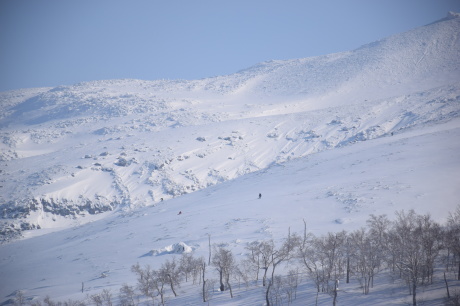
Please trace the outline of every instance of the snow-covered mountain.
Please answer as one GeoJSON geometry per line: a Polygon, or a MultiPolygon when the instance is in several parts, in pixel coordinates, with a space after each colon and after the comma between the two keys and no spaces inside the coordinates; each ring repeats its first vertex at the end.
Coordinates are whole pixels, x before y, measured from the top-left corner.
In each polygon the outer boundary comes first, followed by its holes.
{"type": "Polygon", "coordinates": [[[259,170],[274,164],[356,142],[402,132],[408,128],[451,119],[458,116],[458,103],[460,72],[459,18],[452,14],[450,18],[369,44],[353,51],[304,59],[265,62],[232,75],[193,81],[151,81],[129,80],[96,81],[69,86],[25,90],[2,93],[0,107],[2,178],[1,202],[4,220],[16,220],[3,226],[3,234],[13,230],[10,226],[20,221],[22,229],[49,227],[47,220],[60,216],[75,218],[86,214],[151,205],[259,170]]]}
{"type": "Polygon", "coordinates": [[[17,289],[26,288],[38,296],[50,288],[63,297],[73,296],[71,286],[94,278],[93,289],[120,285],[130,279],[136,282],[128,268],[153,248],[159,249],[186,240],[199,254],[207,251],[207,233],[236,248],[247,242],[267,236],[280,237],[291,227],[303,227],[302,218],[309,222],[312,231],[323,232],[343,226],[360,228],[370,213],[389,213],[402,208],[418,208],[421,213],[431,212],[436,219],[442,219],[459,204],[460,136],[460,17],[451,13],[446,19],[366,45],[352,51],[310,58],[265,62],[230,75],[191,81],[175,80],[114,80],[87,82],[69,86],[30,89],[0,93],[1,175],[0,203],[2,210],[1,238],[5,243],[21,236],[31,237],[58,230],[62,231],[1,246],[3,276],[0,287],[0,297],[5,298],[17,289]],[[108,284],[94,275],[107,270],[114,274],[108,284]],[[263,193],[264,206],[253,202],[259,192],[263,193]],[[58,274],[70,265],[70,275],[58,274]],[[47,264],[55,266],[56,271],[49,274],[47,264]],[[37,258],[31,258],[29,250],[37,253],[37,258]],[[188,213],[177,217],[178,210],[188,213]],[[92,221],[85,226],[74,227],[92,221]]]}

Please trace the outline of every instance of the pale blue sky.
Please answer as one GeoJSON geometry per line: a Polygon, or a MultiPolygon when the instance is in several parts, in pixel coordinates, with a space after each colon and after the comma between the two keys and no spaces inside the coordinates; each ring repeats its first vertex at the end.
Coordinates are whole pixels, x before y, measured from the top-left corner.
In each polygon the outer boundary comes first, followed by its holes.
{"type": "Polygon", "coordinates": [[[263,61],[275,59],[288,59],[314,56],[355,49],[364,44],[429,23],[445,17],[449,11],[460,12],[460,0],[187,0],[0,0],[0,91],[22,88],[65,85],[86,81],[106,79],[133,78],[149,80],[162,79],[197,79],[233,73],[263,61]]]}

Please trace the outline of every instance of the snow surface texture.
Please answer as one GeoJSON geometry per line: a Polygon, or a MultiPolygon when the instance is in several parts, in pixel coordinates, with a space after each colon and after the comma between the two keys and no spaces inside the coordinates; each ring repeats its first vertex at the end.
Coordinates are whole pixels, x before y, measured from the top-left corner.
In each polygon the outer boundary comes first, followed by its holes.
{"type": "Polygon", "coordinates": [[[18,289],[24,289],[28,297],[49,295],[57,299],[80,298],[79,285],[87,282],[87,294],[107,287],[116,290],[124,283],[136,284],[130,268],[133,263],[161,263],[165,258],[184,251],[206,256],[208,233],[218,242],[243,252],[245,243],[257,240],[284,237],[288,229],[302,231],[304,218],[313,233],[356,229],[364,225],[369,214],[392,214],[396,210],[413,208],[419,213],[431,213],[435,220],[443,221],[459,202],[460,141],[460,18],[453,13],[444,20],[372,43],[352,51],[304,59],[265,62],[231,75],[192,81],[173,80],[165,81],[120,80],[98,81],[54,88],[40,88],[0,93],[1,178],[2,240],[9,243],[0,246],[0,298],[5,300],[18,289]],[[22,235],[29,239],[11,242],[22,235]]]}

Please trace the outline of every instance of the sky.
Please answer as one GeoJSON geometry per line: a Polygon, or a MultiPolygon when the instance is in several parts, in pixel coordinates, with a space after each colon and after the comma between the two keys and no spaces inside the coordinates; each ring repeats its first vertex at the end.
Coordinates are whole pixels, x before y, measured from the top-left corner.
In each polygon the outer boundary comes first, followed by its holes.
{"type": "Polygon", "coordinates": [[[460,0],[233,0],[135,0],[131,1],[111,0],[0,0],[0,91],[37,87],[53,87],[61,85],[70,85],[84,81],[131,78],[147,80],[168,79],[196,79],[231,74],[264,61],[310,57],[356,49],[362,45],[436,21],[445,17],[449,11],[460,12],[460,0]]]}

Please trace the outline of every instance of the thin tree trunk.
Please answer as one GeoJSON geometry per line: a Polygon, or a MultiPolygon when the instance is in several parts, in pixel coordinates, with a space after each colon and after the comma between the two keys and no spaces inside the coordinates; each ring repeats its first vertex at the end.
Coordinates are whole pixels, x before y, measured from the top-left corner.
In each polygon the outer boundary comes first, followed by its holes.
{"type": "Polygon", "coordinates": [[[266,277],[268,269],[268,267],[264,267],[263,269],[265,270],[263,278],[263,285],[265,288],[266,284],[266,277]]]}
{"type": "Polygon", "coordinates": [[[229,279],[226,280],[226,281],[228,289],[229,289],[230,294],[231,298],[233,298],[233,294],[231,286],[229,282],[229,279]]]}
{"type": "Polygon", "coordinates": [[[212,235],[208,234],[209,242],[209,252],[208,265],[212,264],[211,263],[211,236],[212,235]]]}
{"type": "Polygon", "coordinates": [[[351,257],[347,256],[347,268],[346,281],[347,285],[349,283],[350,267],[350,258],[351,257]]]}
{"type": "Polygon", "coordinates": [[[205,271],[206,264],[203,259],[202,275],[203,279],[202,295],[203,293],[203,302],[206,302],[206,288],[205,271]]]}
{"type": "Polygon", "coordinates": [[[174,289],[174,286],[172,278],[170,274],[168,274],[169,279],[170,283],[170,285],[171,289],[175,296],[176,298],[177,296],[177,294],[174,289]]]}
{"type": "Polygon", "coordinates": [[[333,306],[336,306],[337,294],[338,288],[338,284],[336,279],[334,287],[333,306]]]}
{"type": "Polygon", "coordinates": [[[225,289],[225,287],[223,283],[223,271],[221,270],[219,271],[220,281],[220,291],[222,291],[222,293],[225,289]]]}
{"type": "MultiPolygon", "coordinates": [[[[457,280],[460,280],[460,259],[459,261],[458,272],[458,276],[457,280]]],[[[460,253],[459,256],[460,258],[460,253]]]]}
{"type": "Polygon", "coordinates": [[[446,273],[444,271],[444,278],[446,286],[447,294],[448,299],[450,299],[450,294],[448,284],[446,277],[446,273]]]}
{"type": "Polygon", "coordinates": [[[266,292],[266,305],[269,306],[270,306],[269,295],[269,291],[271,286],[271,282],[269,282],[266,292]]]}

